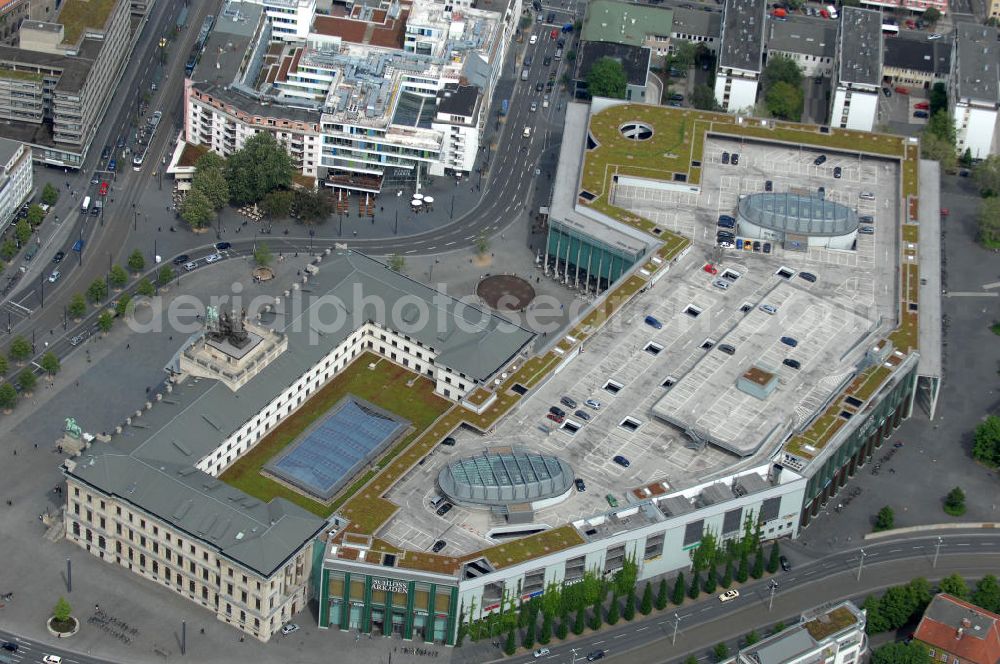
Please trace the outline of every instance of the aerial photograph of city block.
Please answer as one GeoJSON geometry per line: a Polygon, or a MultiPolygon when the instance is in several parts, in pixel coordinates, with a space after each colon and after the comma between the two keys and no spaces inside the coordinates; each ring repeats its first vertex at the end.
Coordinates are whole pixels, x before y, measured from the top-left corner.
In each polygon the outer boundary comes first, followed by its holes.
{"type": "Polygon", "coordinates": [[[1000,664],[1000,0],[0,0],[0,664],[453,664],[578,664],[1000,664]]]}

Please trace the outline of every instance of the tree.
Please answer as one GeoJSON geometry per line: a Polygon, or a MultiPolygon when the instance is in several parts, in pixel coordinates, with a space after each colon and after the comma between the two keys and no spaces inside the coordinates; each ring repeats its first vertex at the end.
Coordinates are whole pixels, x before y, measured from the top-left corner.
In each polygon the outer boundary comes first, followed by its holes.
{"type": "Polygon", "coordinates": [[[643,593],[639,610],[642,615],[649,615],[653,608],[653,595],[651,583],[647,581],[643,593]]]}
{"type": "Polygon", "coordinates": [[[102,278],[98,278],[93,281],[88,288],[87,293],[88,299],[92,302],[97,303],[107,298],[108,294],[108,289],[106,281],[102,278]]]}
{"type": "Polygon", "coordinates": [[[192,179],[192,191],[197,190],[206,196],[215,211],[223,208],[229,203],[229,187],[224,173],[221,168],[214,168],[204,169],[198,168],[192,179]]]}
{"type": "Polygon", "coordinates": [[[874,634],[883,632],[891,628],[888,621],[883,615],[881,611],[881,602],[879,598],[873,595],[869,595],[865,600],[861,607],[866,611],[867,620],[866,629],[867,634],[874,634]]]}
{"type": "Polygon", "coordinates": [[[69,302],[67,309],[69,316],[75,319],[82,318],[86,311],[86,301],[83,294],[77,293],[72,296],[69,302]]]}
{"type": "Polygon", "coordinates": [[[613,626],[620,620],[620,605],[618,595],[613,594],[606,618],[606,623],[613,626]]]}
{"type": "Polygon", "coordinates": [[[114,321],[114,315],[109,311],[105,310],[100,313],[98,320],[98,326],[103,333],[109,332],[113,325],[114,321]]]}
{"type": "Polygon", "coordinates": [[[749,576],[749,567],[748,552],[742,551],[736,574],[736,581],[740,583],[745,583],[749,576]]]}
{"type": "Polygon", "coordinates": [[[9,238],[0,245],[0,256],[3,260],[8,261],[14,257],[17,253],[18,249],[17,245],[14,240],[9,238]]]}
{"type": "Polygon", "coordinates": [[[717,661],[721,662],[721,661],[727,659],[730,653],[730,650],[726,643],[722,642],[716,645],[713,649],[713,655],[717,661]]]}
{"type": "Polygon", "coordinates": [[[997,577],[993,575],[985,575],[977,584],[971,598],[972,603],[994,613],[1000,612],[1000,585],[998,585],[997,577]]]}
{"type": "Polygon", "coordinates": [[[762,84],[766,90],[777,83],[782,82],[797,88],[801,87],[803,79],[802,69],[795,60],[787,56],[780,55],[769,57],[762,75],[762,84]]]}
{"type": "Polygon", "coordinates": [[[703,585],[703,588],[705,592],[710,594],[715,592],[717,585],[717,570],[714,561],[709,567],[707,572],[706,579],[703,585]]]}
{"type": "Polygon", "coordinates": [[[0,409],[7,411],[15,407],[18,397],[17,391],[12,384],[8,382],[0,383],[0,409]]]}
{"type": "Polygon", "coordinates": [[[32,227],[39,225],[44,220],[45,212],[39,205],[33,204],[28,208],[26,219],[28,224],[32,227]]]}
{"type": "Polygon", "coordinates": [[[762,547],[757,549],[753,565],[750,572],[751,576],[755,579],[760,579],[763,575],[765,567],[763,549],[762,547]]]}
{"type": "Polygon", "coordinates": [[[715,97],[714,90],[707,85],[703,84],[699,84],[693,89],[690,100],[695,109],[713,111],[718,109],[718,105],[715,97]]]}
{"type": "Polygon", "coordinates": [[[504,653],[509,656],[511,656],[515,653],[517,648],[516,643],[516,639],[515,630],[513,627],[508,631],[506,643],[504,649],[504,653]]]}
{"type": "Polygon", "coordinates": [[[387,264],[390,270],[397,272],[402,272],[405,267],[405,258],[399,254],[393,254],[388,257],[387,264]]]}
{"type": "Polygon", "coordinates": [[[657,610],[661,610],[665,609],[669,600],[668,597],[668,591],[666,579],[664,577],[660,582],[655,602],[655,607],[657,610]]]}
{"type": "Polygon", "coordinates": [[[916,640],[908,643],[900,643],[892,642],[875,649],[871,658],[871,664],[932,664],[933,661],[926,646],[916,640]]]}
{"type": "Polygon", "coordinates": [[[212,202],[204,192],[196,188],[192,188],[186,194],[180,208],[180,215],[183,220],[190,225],[192,229],[199,229],[209,225],[214,221],[216,214],[212,202]]]}
{"type": "Polygon", "coordinates": [[[135,273],[141,272],[145,266],[145,258],[140,250],[136,249],[129,257],[127,263],[130,270],[135,273]]]}
{"type": "Polygon", "coordinates": [[[923,133],[924,139],[928,135],[934,135],[946,141],[951,145],[954,146],[956,142],[956,130],[953,122],[946,109],[931,114],[923,133]]]}
{"type": "Polygon", "coordinates": [[[567,617],[562,617],[556,629],[556,637],[561,640],[565,640],[568,635],[570,627],[569,622],[567,617]]]}
{"type": "Polygon", "coordinates": [[[682,572],[679,572],[676,578],[672,594],[672,603],[676,605],[680,605],[684,602],[685,586],[684,576],[682,572]]]}
{"type": "Polygon", "coordinates": [[[731,558],[727,558],[726,564],[725,571],[720,581],[719,585],[723,588],[729,588],[732,583],[733,579],[733,566],[731,558]]]}
{"type": "Polygon", "coordinates": [[[972,168],[972,176],[973,180],[979,188],[982,196],[996,196],[1000,195],[1000,155],[990,155],[972,168]]]}
{"type": "Polygon", "coordinates": [[[939,588],[940,592],[949,594],[960,599],[968,600],[970,596],[970,592],[967,584],[964,578],[960,575],[956,573],[943,578],[939,584],[939,588]]]}
{"type": "Polygon", "coordinates": [[[753,629],[745,636],[745,643],[747,646],[751,646],[759,642],[761,637],[755,629],[753,629]]]}
{"type": "Polygon", "coordinates": [[[946,495],[944,503],[944,511],[951,516],[960,516],[964,514],[966,510],[965,497],[964,491],[959,487],[955,487],[946,495]]]}
{"type": "Polygon", "coordinates": [[[971,148],[967,147],[960,157],[960,162],[963,167],[968,168],[972,167],[973,163],[973,158],[971,152],[971,148]]]}
{"type": "Polygon", "coordinates": [[[701,572],[695,571],[692,577],[691,583],[689,584],[687,596],[692,599],[696,599],[701,592],[701,585],[702,583],[700,573],[701,572]]]}
{"type": "Polygon", "coordinates": [[[695,44],[682,40],[678,40],[672,44],[673,50],[668,59],[668,67],[683,71],[687,70],[694,66],[696,58],[698,54],[698,50],[695,44]]]}
{"type": "Polygon", "coordinates": [[[32,344],[25,337],[18,335],[12,341],[9,350],[9,355],[11,359],[17,362],[23,362],[31,357],[32,351],[32,344]]]}
{"type": "Polygon", "coordinates": [[[287,190],[280,189],[268,193],[263,199],[260,206],[265,215],[272,219],[280,219],[287,218],[290,214],[295,197],[294,192],[287,190]]]}
{"type": "Polygon", "coordinates": [[[928,7],[924,12],[923,17],[924,21],[932,26],[940,20],[941,16],[941,12],[937,8],[933,7],[928,7]]]}
{"type": "Polygon", "coordinates": [[[774,625],[771,631],[771,635],[779,633],[787,627],[783,621],[780,621],[774,625]]]}
{"type": "Polygon", "coordinates": [[[985,248],[996,248],[1000,247],[1000,197],[988,197],[982,201],[981,207],[977,217],[978,227],[978,240],[985,248]]]}
{"type": "Polygon", "coordinates": [[[54,205],[58,201],[59,195],[58,189],[50,183],[47,183],[44,187],[41,195],[41,199],[43,203],[50,206],[54,205]]]}
{"type": "Polygon", "coordinates": [[[298,219],[304,223],[323,223],[331,212],[333,207],[330,199],[328,195],[322,192],[306,191],[296,191],[294,194],[294,206],[298,219]]]}
{"type": "Polygon", "coordinates": [[[272,134],[262,131],[247,139],[243,147],[228,158],[225,170],[231,199],[236,205],[242,205],[259,202],[270,192],[279,189],[287,189],[291,186],[294,167],[291,158],[282,145],[278,143],[272,134]]]}
{"type": "Polygon", "coordinates": [[[124,268],[119,265],[113,265],[109,273],[109,279],[113,287],[120,289],[126,285],[128,281],[128,275],[124,268]]]}
{"type": "Polygon", "coordinates": [[[40,365],[47,375],[54,377],[60,371],[61,365],[56,355],[50,351],[43,355],[40,361],[40,365]]]}
{"type": "Polygon", "coordinates": [[[602,604],[600,599],[595,599],[592,608],[592,613],[590,625],[592,630],[596,630],[600,628],[603,621],[602,604]]]}
{"type": "Polygon", "coordinates": [[[26,219],[20,219],[15,226],[15,237],[22,246],[27,243],[31,236],[32,232],[31,226],[26,219]]]}
{"type": "Polygon", "coordinates": [[[272,254],[269,246],[265,243],[259,243],[255,249],[253,254],[255,263],[259,266],[266,267],[272,262],[272,254]]]}
{"type": "Polygon", "coordinates": [[[885,506],[880,509],[876,516],[874,529],[876,532],[881,531],[890,530],[894,528],[894,510],[889,506],[885,506]]]}
{"type": "Polygon", "coordinates": [[[776,573],[780,565],[780,556],[779,545],[776,540],[771,547],[768,560],[766,567],[768,573],[776,573]]]}
{"type": "Polygon", "coordinates": [[[921,138],[921,155],[923,158],[939,162],[943,171],[954,171],[957,166],[957,154],[954,144],[949,142],[948,140],[929,130],[926,128],[921,138]]]}
{"type": "Polygon", "coordinates": [[[797,121],[801,119],[804,101],[804,97],[802,89],[785,82],[780,81],[773,84],[765,93],[765,103],[768,111],[773,117],[784,120],[797,121]]]}
{"type": "Polygon", "coordinates": [[[175,275],[173,268],[169,265],[164,265],[159,271],[157,275],[157,284],[160,286],[164,286],[174,279],[175,275]]]}
{"type": "Polygon", "coordinates": [[[633,588],[628,594],[624,611],[623,616],[626,621],[631,621],[635,618],[637,597],[636,599],[635,589],[633,588]]]}
{"type": "Polygon", "coordinates": [[[152,282],[148,278],[144,277],[139,282],[137,286],[137,293],[142,296],[151,297],[155,294],[155,288],[152,282]]]}
{"type": "Polygon", "coordinates": [[[536,624],[533,620],[528,623],[522,644],[527,649],[532,649],[535,643],[536,629],[536,624]]]}
{"type": "Polygon", "coordinates": [[[18,376],[18,384],[25,393],[31,392],[37,384],[37,377],[32,370],[29,368],[23,370],[18,376]]]}
{"type": "Polygon", "coordinates": [[[947,111],[948,103],[947,88],[943,82],[937,82],[932,87],[929,96],[929,115],[933,116],[942,110],[947,111]]]}
{"type": "Polygon", "coordinates": [[[622,99],[626,98],[627,80],[627,75],[621,62],[611,57],[601,57],[593,63],[586,77],[588,93],[593,97],[605,97],[617,99],[622,99]]]}
{"type": "Polygon", "coordinates": [[[128,306],[131,300],[131,296],[126,293],[120,295],[115,304],[115,315],[119,317],[124,317],[128,309],[128,306]]]}
{"type": "Polygon", "coordinates": [[[572,630],[573,634],[579,636],[585,631],[586,611],[582,605],[577,611],[576,616],[572,630]]]}
{"type": "Polygon", "coordinates": [[[538,636],[538,642],[543,645],[548,644],[551,640],[553,628],[553,617],[549,614],[545,614],[543,620],[541,629],[538,636]]]}
{"type": "Polygon", "coordinates": [[[0,375],[6,375],[9,370],[8,362],[6,357],[0,354],[0,375]]]}
{"type": "Polygon", "coordinates": [[[66,599],[62,597],[60,597],[52,611],[53,617],[57,622],[65,622],[70,618],[72,610],[70,605],[66,599]]]}
{"type": "Polygon", "coordinates": [[[476,237],[475,242],[475,247],[477,254],[481,256],[485,254],[490,249],[489,240],[485,234],[481,234],[476,237]]]}

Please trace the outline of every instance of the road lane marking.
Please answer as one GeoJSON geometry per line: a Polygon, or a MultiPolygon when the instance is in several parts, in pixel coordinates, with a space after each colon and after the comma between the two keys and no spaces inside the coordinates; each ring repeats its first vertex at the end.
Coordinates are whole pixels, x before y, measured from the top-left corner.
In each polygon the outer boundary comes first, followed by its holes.
{"type": "Polygon", "coordinates": [[[644,626],[636,629],[636,631],[642,631],[648,629],[648,626],[644,626]]]}
{"type": "Polygon", "coordinates": [[[903,549],[893,549],[889,551],[891,553],[895,553],[903,551],[903,549]]]}
{"type": "Polygon", "coordinates": [[[623,633],[621,634],[619,634],[613,637],[615,639],[621,638],[627,635],[623,633]]]}
{"type": "Polygon", "coordinates": [[[606,640],[602,640],[600,641],[596,641],[595,640],[594,645],[598,645],[606,642],[604,641],[606,640]]]}

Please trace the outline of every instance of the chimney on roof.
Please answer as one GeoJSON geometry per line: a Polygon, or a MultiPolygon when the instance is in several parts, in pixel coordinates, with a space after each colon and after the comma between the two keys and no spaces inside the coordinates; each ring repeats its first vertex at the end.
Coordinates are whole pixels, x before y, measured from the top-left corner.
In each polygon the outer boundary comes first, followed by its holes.
{"type": "Polygon", "coordinates": [[[962,637],[964,632],[964,628],[963,627],[959,627],[956,632],[955,640],[960,640],[962,637]]]}
{"type": "Polygon", "coordinates": [[[961,623],[961,627],[966,628],[972,627],[971,626],[971,621],[967,618],[962,618],[961,623]]]}

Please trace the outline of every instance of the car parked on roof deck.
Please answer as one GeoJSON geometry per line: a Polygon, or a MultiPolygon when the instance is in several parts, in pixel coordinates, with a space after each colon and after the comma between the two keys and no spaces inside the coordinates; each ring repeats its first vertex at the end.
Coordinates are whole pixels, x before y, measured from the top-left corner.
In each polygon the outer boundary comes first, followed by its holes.
{"type": "Polygon", "coordinates": [[[815,274],[808,272],[800,272],[798,276],[803,279],[812,283],[816,282],[817,278],[815,274]]]}
{"type": "Polygon", "coordinates": [[[795,338],[787,336],[782,336],[780,339],[781,343],[791,347],[797,347],[798,342],[795,338]]]}
{"type": "Polygon", "coordinates": [[[586,492],[586,484],[582,478],[574,478],[574,484],[577,492],[586,492]]]}
{"type": "Polygon", "coordinates": [[[433,553],[437,553],[441,551],[447,544],[445,540],[437,540],[432,547],[431,550],[433,553]]]}
{"type": "Polygon", "coordinates": [[[584,421],[589,421],[591,418],[590,414],[585,411],[581,409],[579,409],[574,412],[574,416],[575,416],[584,421]]]}
{"type": "Polygon", "coordinates": [[[599,410],[601,408],[602,404],[600,401],[592,399],[588,399],[584,402],[587,406],[595,410],[599,410]]]}
{"type": "Polygon", "coordinates": [[[623,467],[630,467],[630,462],[627,458],[622,455],[617,455],[613,457],[613,461],[617,464],[623,467]]]}
{"type": "Polygon", "coordinates": [[[770,304],[764,303],[759,306],[760,310],[772,315],[777,314],[778,308],[770,304]]]}

